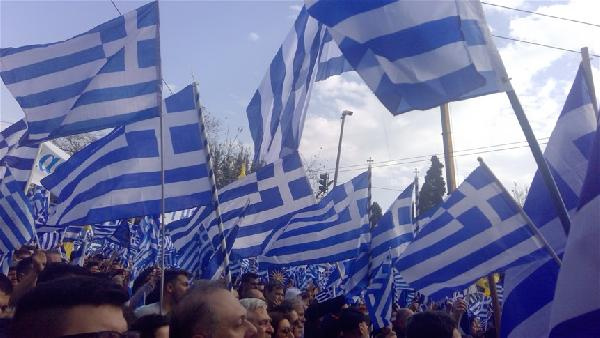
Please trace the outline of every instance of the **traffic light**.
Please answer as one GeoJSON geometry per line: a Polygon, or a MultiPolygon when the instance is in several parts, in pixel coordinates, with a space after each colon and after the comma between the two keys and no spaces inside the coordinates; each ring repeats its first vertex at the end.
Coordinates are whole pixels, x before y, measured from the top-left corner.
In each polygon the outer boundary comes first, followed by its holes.
{"type": "Polygon", "coordinates": [[[321,173],[323,174],[319,174],[319,179],[318,181],[319,185],[319,189],[318,196],[324,195],[328,192],[329,186],[332,182],[329,181],[329,174],[327,173],[321,173]]]}

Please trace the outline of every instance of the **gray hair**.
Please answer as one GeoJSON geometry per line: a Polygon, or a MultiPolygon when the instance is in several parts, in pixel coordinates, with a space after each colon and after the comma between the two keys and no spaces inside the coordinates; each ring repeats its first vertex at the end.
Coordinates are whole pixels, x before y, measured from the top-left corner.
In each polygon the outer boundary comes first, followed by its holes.
{"type": "Polygon", "coordinates": [[[254,311],[258,309],[265,308],[263,309],[267,310],[267,306],[266,302],[260,299],[256,298],[244,298],[240,300],[241,305],[248,311],[254,311]]]}

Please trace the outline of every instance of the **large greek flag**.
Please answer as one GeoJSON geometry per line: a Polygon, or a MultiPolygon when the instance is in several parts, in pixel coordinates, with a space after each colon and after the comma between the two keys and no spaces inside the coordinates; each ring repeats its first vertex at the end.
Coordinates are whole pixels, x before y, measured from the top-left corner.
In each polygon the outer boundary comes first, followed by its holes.
{"type": "MultiPolygon", "coordinates": [[[[233,245],[232,254],[241,257],[254,257],[261,254],[268,238],[273,230],[287,224],[293,214],[302,209],[316,203],[299,154],[295,152],[263,167],[242,179],[234,182],[219,190],[219,200],[225,231],[232,230],[237,224],[239,228],[236,241],[233,245]]],[[[211,212],[203,222],[215,249],[220,245],[219,228],[215,213],[211,212]]]]}
{"type": "Polygon", "coordinates": [[[414,240],[401,255],[396,264],[399,272],[412,287],[433,299],[439,299],[445,296],[451,296],[453,291],[464,289],[479,278],[493,272],[503,271],[512,266],[526,263],[538,258],[546,253],[540,241],[534,236],[527,219],[522,215],[518,206],[485,165],[481,164],[447,199],[432,217],[430,222],[424,225],[414,240]]]}
{"type": "Polygon", "coordinates": [[[302,265],[337,262],[356,257],[362,244],[369,243],[368,198],[368,173],[366,172],[346,183],[336,187],[318,203],[308,207],[294,215],[287,224],[274,231],[268,242],[263,253],[258,257],[259,265],[264,266],[302,265]]]}
{"type": "Polygon", "coordinates": [[[189,217],[184,217],[167,224],[167,230],[170,236],[177,254],[177,259],[176,266],[192,273],[197,277],[201,276],[202,263],[206,256],[210,256],[214,249],[202,221],[207,218],[210,212],[209,207],[198,207],[194,209],[189,217]]]}
{"type": "MultiPolygon", "coordinates": [[[[500,58],[489,32],[480,3],[474,0],[436,1],[414,1],[410,0],[384,1],[356,1],[342,2],[322,0],[306,0],[309,15],[325,25],[347,61],[391,113],[397,114],[417,109],[422,110],[436,107],[443,103],[506,90],[506,74],[500,58]]],[[[341,72],[348,69],[341,60],[336,62],[341,72]]],[[[327,68],[319,75],[332,75],[331,68],[327,68]]]]}
{"type": "Polygon", "coordinates": [[[30,143],[25,142],[27,138],[27,124],[24,119],[19,121],[11,125],[0,132],[0,177],[4,177],[7,166],[11,169],[11,174],[16,183],[24,190],[31,173],[38,150],[38,144],[30,143]]]}
{"type": "Polygon", "coordinates": [[[551,330],[550,337],[600,337],[600,251],[598,246],[600,239],[600,223],[598,219],[600,212],[600,142],[600,131],[598,131],[591,151],[587,173],[580,195],[580,204],[573,218],[573,226],[569,234],[561,267],[556,284],[556,290],[550,318],[551,330]]]}
{"type": "Polygon", "coordinates": [[[153,2],[98,26],[87,32],[61,42],[0,49],[0,76],[25,113],[28,124],[30,140],[40,140],[118,126],[135,121],[157,116],[160,91],[159,21],[158,2],[153,2]]]}
{"type": "Polygon", "coordinates": [[[309,15],[304,7],[295,21],[294,25],[272,61],[268,70],[259,87],[252,98],[246,110],[251,134],[254,142],[255,162],[260,163],[270,163],[297,150],[299,146],[312,86],[315,80],[323,38],[325,34],[325,28],[309,15]]]}
{"type": "MultiPolygon", "coordinates": [[[[57,197],[57,211],[48,223],[64,225],[75,224],[97,224],[105,221],[161,213],[161,186],[160,123],[159,118],[154,118],[117,128],[104,137],[94,142],[75,154],[52,174],[42,180],[42,184],[57,197]]],[[[165,212],[181,210],[211,202],[211,187],[207,162],[207,155],[203,140],[200,113],[196,106],[196,97],[192,86],[189,86],[166,99],[163,120],[165,135],[163,139],[164,145],[164,174],[165,212]]]]}
{"type": "Polygon", "coordinates": [[[6,253],[10,251],[18,249],[23,245],[30,241],[34,235],[35,231],[31,207],[20,185],[14,179],[11,174],[11,169],[7,168],[2,181],[0,181],[0,252],[6,253]]]}
{"type": "MultiPolygon", "coordinates": [[[[580,66],[561,113],[544,152],[544,156],[551,170],[569,214],[573,216],[580,201],[580,194],[590,158],[594,135],[597,129],[597,115],[594,111],[589,89],[585,80],[583,67],[580,66]]],[[[550,315],[559,268],[553,260],[548,258],[520,267],[509,269],[505,275],[505,290],[506,300],[503,306],[502,321],[502,337],[548,336],[550,315]]],[[[566,239],[561,223],[552,204],[551,198],[540,174],[536,172],[524,205],[524,210],[544,235],[555,250],[560,253],[564,250],[566,239]]]]}

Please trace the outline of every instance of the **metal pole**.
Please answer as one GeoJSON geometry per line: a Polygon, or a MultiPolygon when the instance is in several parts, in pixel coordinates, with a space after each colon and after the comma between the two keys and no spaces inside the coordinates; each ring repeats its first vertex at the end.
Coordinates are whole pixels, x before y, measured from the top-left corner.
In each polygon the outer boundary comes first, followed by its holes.
{"type": "Polygon", "coordinates": [[[591,66],[588,48],[584,46],[581,50],[582,58],[582,64],[584,72],[586,83],[588,87],[594,110],[598,115],[598,107],[597,98],[595,94],[595,88],[592,74],[591,70],[591,66]]]}
{"type": "Polygon", "coordinates": [[[568,235],[570,228],[570,220],[566,208],[556,184],[545,159],[531,127],[518,98],[515,92],[512,89],[506,92],[516,116],[531,150],[533,156],[537,164],[538,168],[550,195],[556,211],[561,222],[565,234],[568,235]]]}
{"type": "Polygon", "coordinates": [[[213,203],[218,224],[219,233],[221,237],[221,243],[224,259],[224,272],[228,288],[232,289],[229,257],[229,253],[227,249],[226,240],[224,232],[224,229],[220,207],[218,192],[214,170],[213,162],[208,141],[203,115],[198,102],[199,96],[197,86],[198,86],[197,81],[193,83],[194,98],[195,106],[198,111],[201,123],[201,134],[203,138],[204,147],[207,155],[207,161],[210,171],[209,178],[212,189],[212,193],[213,203]]]}
{"type": "Polygon", "coordinates": [[[158,58],[157,69],[159,81],[157,81],[158,91],[158,103],[160,126],[160,151],[161,173],[161,200],[160,205],[161,221],[161,252],[160,265],[161,269],[160,290],[160,314],[163,315],[164,289],[165,279],[164,281],[165,259],[165,217],[164,213],[165,209],[164,190],[164,149],[163,145],[164,141],[163,114],[163,108],[162,85],[163,81],[162,76],[161,58],[160,51],[160,7],[157,0],[157,56],[158,58]]]}
{"type": "Polygon", "coordinates": [[[418,218],[419,214],[418,207],[419,209],[419,188],[418,171],[419,170],[415,169],[414,188],[415,195],[414,212],[415,217],[414,218],[415,229],[415,233],[419,231],[419,222],[418,218]]]}
{"type": "Polygon", "coordinates": [[[342,112],[341,121],[342,119],[341,126],[340,136],[339,138],[337,154],[335,170],[334,177],[333,186],[334,188],[337,184],[339,165],[339,163],[341,155],[341,150],[343,135],[345,120],[346,115],[351,115],[354,113],[351,111],[345,110],[342,112]]]}
{"type": "Polygon", "coordinates": [[[370,157],[368,161],[367,159],[368,165],[368,208],[367,210],[368,214],[368,219],[371,230],[374,226],[375,225],[371,223],[372,211],[372,165],[373,161],[370,157]]]}
{"type": "Polygon", "coordinates": [[[449,115],[449,107],[448,102],[440,106],[441,116],[441,121],[443,142],[444,150],[445,166],[447,186],[448,195],[449,194],[456,189],[455,168],[453,154],[453,147],[452,134],[449,115]]]}

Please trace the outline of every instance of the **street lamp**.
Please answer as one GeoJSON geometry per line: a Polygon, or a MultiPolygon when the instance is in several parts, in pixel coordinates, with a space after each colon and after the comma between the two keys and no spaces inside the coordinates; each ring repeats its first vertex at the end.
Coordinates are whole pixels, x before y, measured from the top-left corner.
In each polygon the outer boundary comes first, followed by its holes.
{"type": "Polygon", "coordinates": [[[337,184],[338,174],[339,164],[341,153],[342,140],[343,136],[344,126],[346,116],[350,116],[354,113],[353,112],[348,110],[343,110],[341,117],[341,128],[339,140],[338,145],[336,164],[334,176],[333,186],[334,188],[337,184]]]}

